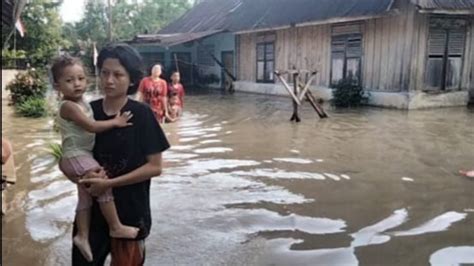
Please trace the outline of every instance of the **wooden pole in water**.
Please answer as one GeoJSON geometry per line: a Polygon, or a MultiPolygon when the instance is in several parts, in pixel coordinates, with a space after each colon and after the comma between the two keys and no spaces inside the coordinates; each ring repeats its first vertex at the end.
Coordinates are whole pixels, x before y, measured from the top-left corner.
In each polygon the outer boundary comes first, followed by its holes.
{"type": "MultiPolygon", "coordinates": [[[[317,102],[311,91],[308,90],[305,94],[305,96],[308,101],[313,108],[317,113],[320,118],[328,118],[328,116],[326,112],[324,110],[317,102]]],[[[301,84],[300,87],[301,89],[301,84]]]]}
{"type": "Polygon", "coordinates": [[[277,76],[284,86],[284,87],[288,92],[293,99],[293,100],[297,102],[298,105],[302,104],[301,103],[296,95],[294,94],[289,85],[286,81],[281,75],[284,74],[289,73],[287,72],[280,73],[279,71],[274,71],[275,75],[277,76]]]}
{"type": "MultiPolygon", "coordinates": [[[[290,121],[294,121],[299,122],[302,120],[299,118],[298,111],[298,104],[296,100],[294,98],[293,100],[293,114],[290,119],[290,121]]],[[[299,73],[295,72],[296,73],[293,73],[294,92],[295,95],[298,95],[299,88],[298,85],[298,79],[299,73]]]]}

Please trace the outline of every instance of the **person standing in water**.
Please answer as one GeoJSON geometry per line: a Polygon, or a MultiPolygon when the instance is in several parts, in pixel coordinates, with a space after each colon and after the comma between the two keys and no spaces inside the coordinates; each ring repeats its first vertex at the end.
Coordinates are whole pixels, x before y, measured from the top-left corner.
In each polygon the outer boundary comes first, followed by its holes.
{"type": "MultiPolygon", "coordinates": [[[[59,168],[70,180],[78,185],[78,202],[76,210],[76,217],[77,233],[73,238],[73,242],[87,261],[92,261],[93,257],[89,243],[90,208],[92,204],[92,198],[86,190],[84,185],[78,184],[80,178],[91,172],[100,171],[100,165],[93,158],[92,151],[94,144],[95,134],[117,127],[127,127],[131,125],[128,121],[133,115],[129,112],[117,113],[112,120],[104,121],[95,121],[92,116],[92,111],[90,105],[84,101],[83,96],[87,88],[87,77],[82,62],[77,58],[65,55],[55,59],[51,68],[54,84],[54,88],[58,90],[62,96],[57,117],[57,121],[62,138],[62,154],[59,164],[59,168]]],[[[138,228],[124,225],[119,220],[110,188],[98,197],[101,210],[109,226],[109,233],[110,237],[127,238],[135,238],[138,232],[138,228]]]]}
{"type": "Polygon", "coordinates": [[[148,104],[154,112],[155,116],[159,123],[163,123],[168,111],[167,108],[167,97],[168,93],[167,84],[165,80],[161,79],[162,67],[159,63],[153,66],[151,72],[151,76],[143,78],[140,83],[138,89],[138,93],[137,100],[148,104]]]}
{"type": "Polygon", "coordinates": [[[94,258],[93,264],[86,262],[75,247],[73,247],[72,265],[103,265],[108,254],[111,253],[111,265],[118,266],[130,266],[143,265],[145,260],[145,240],[149,235],[151,228],[150,190],[151,178],[158,176],[162,173],[162,153],[170,147],[168,142],[152,110],[149,106],[132,99],[128,96],[135,94],[142,76],[142,59],[136,50],[127,44],[110,44],[101,50],[98,57],[98,62],[100,86],[104,94],[104,98],[91,102],[94,118],[98,121],[108,121],[114,118],[116,113],[130,111],[134,116],[128,121],[133,124],[128,127],[114,129],[97,134],[93,153],[94,157],[104,168],[108,178],[102,173],[91,173],[80,182],[91,187],[87,190],[93,195],[100,195],[108,189],[112,189],[118,214],[122,222],[141,229],[135,239],[122,239],[112,238],[103,231],[107,229],[107,224],[97,204],[93,204],[91,213],[90,242],[94,258]]]}

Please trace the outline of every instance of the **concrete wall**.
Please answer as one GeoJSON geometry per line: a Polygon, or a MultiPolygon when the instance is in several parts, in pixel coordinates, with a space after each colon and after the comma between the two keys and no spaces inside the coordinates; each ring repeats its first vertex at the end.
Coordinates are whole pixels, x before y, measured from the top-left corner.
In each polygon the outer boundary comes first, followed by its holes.
{"type": "MultiPolygon", "coordinates": [[[[373,106],[410,110],[414,109],[437,108],[441,107],[466,106],[470,94],[466,91],[448,92],[435,94],[431,93],[426,93],[418,91],[410,92],[391,92],[369,91],[370,95],[370,99],[368,105],[373,106]]],[[[290,97],[288,92],[281,83],[269,84],[265,84],[248,81],[239,81],[234,83],[236,91],[264,94],[283,96],[290,97]]],[[[316,98],[320,98],[327,101],[332,99],[332,89],[322,86],[311,86],[310,89],[313,94],[316,98]]]]}
{"type": "MultiPolygon", "coordinates": [[[[167,68],[174,66],[175,63],[171,53],[178,52],[186,52],[191,53],[192,64],[193,62],[203,74],[210,74],[212,73],[216,75],[220,78],[221,76],[221,67],[215,62],[211,65],[202,65],[198,64],[198,48],[199,44],[195,41],[188,44],[182,44],[167,48],[166,48],[151,44],[144,44],[134,45],[140,53],[164,53],[165,62],[160,62],[167,68]]],[[[214,35],[199,40],[203,45],[210,44],[214,44],[214,56],[221,61],[221,51],[234,51],[234,59],[235,57],[235,36],[231,33],[222,33],[214,35]]],[[[221,84],[214,84],[217,88],[221,84]]]]}

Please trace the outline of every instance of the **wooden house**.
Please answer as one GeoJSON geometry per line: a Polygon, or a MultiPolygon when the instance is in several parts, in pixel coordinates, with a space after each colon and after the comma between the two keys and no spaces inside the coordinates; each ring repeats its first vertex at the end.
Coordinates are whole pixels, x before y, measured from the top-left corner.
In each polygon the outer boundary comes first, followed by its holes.
{"type": "Polygon", "coordinates": [[[469,92],[474,90],[474,0],[285,0],[205,0],[172,24],[172,29],[167,28],[167,33],[185,31],[195,33],[211,30],[209,24],[219,26],[211,29],[229,33],[234,37],[234,60],[235,90],[274,94],[287,94],[272,72],[276,70],[299,69],[317,70],[318,74],[312,85],[314,90],[321,98],[330,98],[333,85],[343,78],[351,77],[356,79],[370,95],[370,104],[405,109],[467,105],[469,92]],[[208,10],[218,10],[220,19],[209,23],[208,10]]]}
{"type": "MultiPolygon", "coordinates": [[[[228,12],[234,8],[238,2],[233,0],[205,0],[197,4],[185,14],[165,27],[155,34],[138,35],[129,42],[137,48],[144,58],[148,70],[159,61],[169,71],[179,68],[183,82],[187,84],[210,82],[209,87],[220,87],[228,77],[224,72],[220,63],[233,74],[235,67],[235,37],[233,33],[228,32],[228,12]]],[[[165,73],[166,77],[171,73],[165,73]]]]}

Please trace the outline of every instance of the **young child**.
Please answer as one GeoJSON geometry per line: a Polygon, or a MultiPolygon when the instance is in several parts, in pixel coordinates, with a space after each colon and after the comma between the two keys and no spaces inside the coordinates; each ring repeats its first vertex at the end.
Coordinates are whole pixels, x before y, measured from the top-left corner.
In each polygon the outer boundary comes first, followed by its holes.
{"type": "Polygon", "coordinates": [[[181,108],[179,97],[177,93],[176,92],[172,92],[169,97],[168,104],[168,116],[166,117],[166,121],[169,122],[174,122],[178,120],[178,119],[181,115],[182,111],[182,106],[181,108]]]}
{"type": "MultiPolygon", "coordinates": [[[[129,112],[118,114],[112,119],[105,121],[95,121],[89,104],[83,100],[83,95],[86,90],[87,83],[85,71],[82,62],[77,58],[65,55],[55,59],[51,69],[55,88],[63,95],[58,112],[57,120],[62,138],[62,157],[59,162],[60,169],[70,180],[78,185],[78,194],[79,198],[76,212],[77,234],[73,237],[73,241],[87,261],[94,261],[89,243],[90,209],[93,199],[84,186],[78,184],[80,178],[93,171],[101,171],[101,167],[94,159],[92,153],[96,134],[116,127],[126,127],[132,125],[128,121],[133,115],[129,112]]],[[[138,228],[124,225],[119,220],[112,194],[110,189],[98,198],[101,210],[109,226],[109,233],[111,237],[132,239],[137,236],[138,228]]]]}
{"type": "Polygon", "coordinates": [[[171,82],[168,89],[169,94],[176,93],[178,97],[180,108],[181,106],[181,110],[184,106],[184,97],[185,93],[183,85],[180,82],[180,74],[178,71],[174,71],[171,76],[171,78],[170,76],[171,82]]]}

